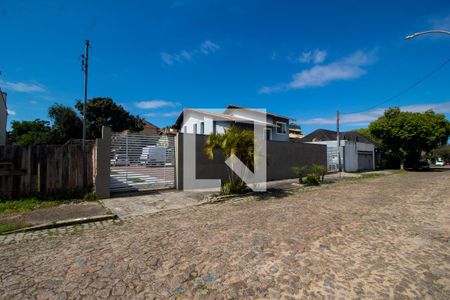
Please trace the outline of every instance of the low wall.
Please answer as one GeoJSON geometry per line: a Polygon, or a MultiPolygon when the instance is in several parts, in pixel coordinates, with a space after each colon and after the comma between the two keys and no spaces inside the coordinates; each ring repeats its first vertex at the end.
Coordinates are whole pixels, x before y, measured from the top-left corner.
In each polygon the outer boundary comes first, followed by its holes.
{"type": "MultiPolygon", "coordinates": [[[[294,178],[296,177],[292,170],[293,167],[310,165],[314,164],[327,165],[327,149],[326,145],[322,145],[294,142],[267,141],[267,177],[268,181],[294,178]]],[[[206,142],[207,136],[203,135],[196,135],[196,179],[221,179],[223,184],[228,178],[228,167],[225,162],[224,154],[220,151],[216,151],[213,160],[209,159],[204,152],[204,147],[206,142]]],[[[183,134],[178,134],[175,141],[176,153],[176,185],[177,189],[183,189],[183,134]]]]}

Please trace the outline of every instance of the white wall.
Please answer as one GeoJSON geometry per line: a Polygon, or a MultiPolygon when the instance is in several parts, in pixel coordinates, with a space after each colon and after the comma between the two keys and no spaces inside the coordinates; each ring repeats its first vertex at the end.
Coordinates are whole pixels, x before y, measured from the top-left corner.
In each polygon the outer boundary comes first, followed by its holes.
{"type": "MultiPolygon", "coordinates": [[[[373,161],[373,165],[375,168],[375,148],[373,144],[362,143],[349,141],[345,140],[341,140],[341,151],[340,149],[341,162],[343,166],[344,171],[349,172],[356,172],[359,170],[358,161],[358,151],[372,152],[373,161]]],[[[327,147],[331,148],[337,148],[337,141],[323,141],[311,142],[309,143],[327,145],[327,147]]]]}
{"type": "Polygon", "coordinates": [[[216,125],[215,127],[216,133],[224,133],[226,128],[229,128],[229,121],[214,121],[210,116],[200,113],[202,112],[190,111],[189,110],[184,112],[182,125],[180,131],[183,133],[190,133],[190,134],[194,133],[194,124],[197,124],[197,134],[201,134],[201,125],[200,127],[201,122],[204,122],[204,134],[207,135],[214,133],[214,124],[216,125]]]}
{"type": "Polygon", "coordinates": [[[6,134],[7,116],[6,99],[6,95],[1,92],[0,93],[0,146],[2,146],[6,144],[6,134]]]}
{"type": "Polygon", "coordinates": [[[358,158],[357,145],[355,142],[351,142],[347,141],[344,148],[344,170],[347,172],[354,172],[358,171],[358,158]]]}
{"type": "MultiPolygon", "coordinates": [[[[263,111],[244,109],[228,109],[224,112],[231,115],[236,116],[250,120],[254,120],[271,124],[276,124],[276,120],[270,115],[265,115],[263,111]]],[[[281,134],[277,133],[276,126],[271,128],[272,133],[271,136],[271,140],[276,141],[289,141],[289,120],[285,120],[281,122],[286,123],[286,134],[281,134]]]]}

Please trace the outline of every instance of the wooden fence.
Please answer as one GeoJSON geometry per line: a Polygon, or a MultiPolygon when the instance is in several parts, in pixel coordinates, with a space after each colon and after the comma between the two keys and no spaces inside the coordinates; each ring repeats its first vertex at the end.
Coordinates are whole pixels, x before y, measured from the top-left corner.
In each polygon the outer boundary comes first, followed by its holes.
{"type": "Polygon", "coordinates": [[[86,146],[85,152],[81,144],[67,144],[65,145],[50,145],[20,146],[16,145],[0,146],[0,199],[16,198],[34,195],[46,196],[50,195],[65,194],[86,188],[93,185],[93,153],[95,146],[91,144],[86,146]]]}

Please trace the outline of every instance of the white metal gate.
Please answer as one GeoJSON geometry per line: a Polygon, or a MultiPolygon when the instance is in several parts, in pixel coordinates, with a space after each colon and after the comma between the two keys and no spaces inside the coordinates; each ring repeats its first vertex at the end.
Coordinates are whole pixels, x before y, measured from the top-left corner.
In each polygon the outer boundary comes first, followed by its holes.
{"type": "Polygon", "coordinates": [[[111,138],[110,177],[110,193],[150,190],[156,189],[173,188],[175,185],[175,158],[174,137],[162,135],[160,136],[150,136],[141,134],[119,133],[114,133],[111,138]]]}
{"type": "Polygon", "coordinates": [[[338,170],[338,154],[337,147],[328,147],[327,145],[327,166],[328,172],[337,172],[338,170]]]}

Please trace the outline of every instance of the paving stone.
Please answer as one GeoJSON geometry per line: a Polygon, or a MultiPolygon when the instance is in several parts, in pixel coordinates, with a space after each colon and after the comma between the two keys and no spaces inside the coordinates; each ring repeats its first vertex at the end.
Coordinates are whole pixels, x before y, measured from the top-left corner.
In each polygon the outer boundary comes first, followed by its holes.
{"type": "Polygon", "coordinates": [[[254,197],[213,204],[167,211],[155,214],[41,231],[0,236],[0,298],[10,299],[39,298],[43,299],[112,298],[144,299],[183,298],[229,299],[234,298],[336,299],[361,298],[384,299],[389,298],[450,299],[449,223],[450,207],[450,172],[417,172],[337,184],[333,187],[293,193],[280,197],[266,197],[263,202],[254,197]]]}

